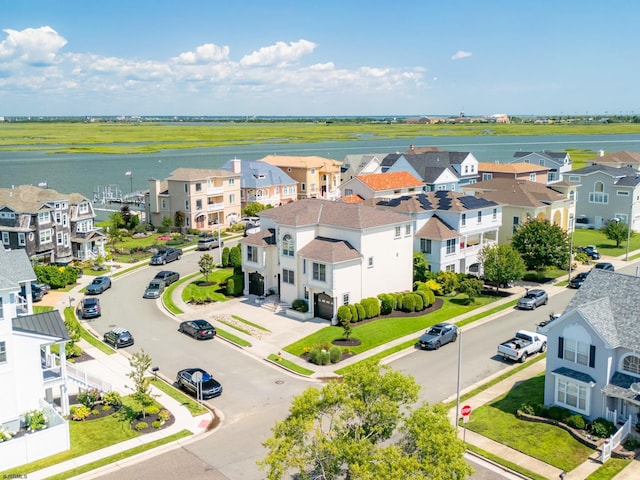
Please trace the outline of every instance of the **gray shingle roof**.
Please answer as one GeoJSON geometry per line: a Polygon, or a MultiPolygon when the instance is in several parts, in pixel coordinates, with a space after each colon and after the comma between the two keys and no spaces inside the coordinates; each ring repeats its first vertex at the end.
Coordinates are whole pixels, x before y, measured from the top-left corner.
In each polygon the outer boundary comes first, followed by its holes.
{"type": "Polygon", "coordinates": [[[24,316],[20,316],[13,319],[13,330],[16,331],[44,335],[59,340],[70,340],[69,334],[66,328],[58,310],[54,310],[46,312],[24,316]]]}
{"type": "Polygon", "coordinates": [[[637,377],[635,377],[619,372],[615,372],[610,381],[603,389],[603,393],[609,396],[631,400],[640,403],[640,395],[634,392],[630,388],[632,384],[638,381],[637,377]]]}
{"type": "MultiPolygon", "coordinates": [[[[242,188],[264,188],[272,186],[291,185],[298,183],[290,177],[280,168],[265,162],[256,161],[240,160],[240,179],[242,188]]],[[[221,167],[226,170],[231,170],[233,160],[229,160],[221,167]]]]}
{"type": "Polygon", "coordinates": [[[33,269],[25,249],[11,250],[6,250],[2,244],[0,244],[0,287],[15,288],[19,287],[19,283],[36,280],[36,276],[33,269]]]}
{"type": "Polygon", "coordinates": [[[328,225],[353,229],[365,229],[408,222],[406,216],[394,212],[386,211],[360,203],[347,203],[316,199],[302,199],[276,208],[264,210],[260,214],[260,218],[271,218],[280,225],[300,226],[311,225],[328,225]]]}
{"type": "Polygon", "coordinates": [[[593,269],[567,306],[566,311],[576,309],[609,344],[613,348],[622,347],[640,351],[640,328],[638,328],[638,312],[640,312],[640,277],[631,276],[619,273],[593,269]]]}
{"type": "Polygon", "coordinates": [[[0,207],[5,205],[9,207],[14,211],[20,213],[36,213],[41,210],[52,210],[51,202],[60,201],[67,201],[70,205],[90,201],[79,193],[62,194],[52,189],[38,187],[30,185],[21,185],[13,188],[0,188],[0,207]]]}
{"type": "Polygon", "coordinates": [[[342,240],[323,237],[317,237],[306,245],[298,252],[302,257],[330,264],[335,264],[355,259],[363,258],[362,256],[349,242],[342,240]]]}

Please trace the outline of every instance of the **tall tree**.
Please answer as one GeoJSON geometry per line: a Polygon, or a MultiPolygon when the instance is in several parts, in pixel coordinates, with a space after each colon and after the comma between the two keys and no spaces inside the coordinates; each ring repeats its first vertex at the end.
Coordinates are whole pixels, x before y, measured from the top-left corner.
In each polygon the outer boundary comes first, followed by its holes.
{"type": "Polygon", "coordinates": [[[512,245],[521,255],[528,270],[533,270],[540,271],[549,266],[560,268],[567,268],[570,260],[569,247],[569,238],[566,232],[557,224],[552,224],[547,220],[532,219],[521,225],[516,231],[512,239],[512,245]]]}
{"type": "Polygon", "coordinates": [[[210,254],[206,253],[201,256],[198,264],[200,268],[200,273],[204,275],[206,283],[208,283],[208,277],[213,271],[215,267],[215,263],[213,258],[210,254]]]}
{"type": "Polygon", "coordinates": [[[268,452],[265,458],[257,462],[261,469],[266,470],[268,479],[275,480],[290,476],[300,478],[329,480],[346,478],[359,479],[454,478],[462,480],[473,472],[463,459],[465,448],[447,417],[446,408],[440,404],[413,406],[417,400],[419,387],[413,378],[371,362],[365,362],[345,374],[342,382],[330,383],[320,390],[312,386],[293,400],[288,417],[273,428],[273,436],[263,443],[268,452]]]}
{"type": "Polygon", "coordinates": [[[629,226],[625,223],[618,221],[613,220],[609,221],[604,231],[607,238],[616,242],[616,247],[619,247],[621,243],[627,239],[629,235],[629,226]]]}
{"type": "Polygon", "coordinates": [[[182,229],[184,225],[186,216],[184,211],[179,210],[175,212],[174,217],[174,226],[179,228],[182,229]]]}
{"type": "MultiPolygon", "coordinates": [[[[147,375],[148,371],[151,366],[152,362],[151,356],[143,350],[134,353],[129,360],[130,365],[132,369],[127,375],[134,383],[133,392],[134,390],[133,397],[144,407],[146,407],[153,404],[153,397],[151,393],[151,377],[147,375]]],[[[143,407],[143,416],[145,416],[146,410],[143,407]]]]}
{"type": "Polygon", "coordinates": [[[243,210],[244,215],[251,217],[255,216],[260,212],[266,209],[267,207],[261,203],[257,202],[252,202],[247,204],[243,210]]]}
{"type": "Polygon", "coordinates": [[[428,266],[428,262],[424,255],[420,252],[413,252],[413,281],[425,282],[427,279],[428,266]]]}
{"type": "Polygon", "coordinates": [[[483,275],[486,281],[496,285],[496,291],[501,286],[510,282],[522,279],[526,271],[526,267],[522,258],[519,253],[510,245],[503,244],[499,245],[485,246],[479,253],[479,260],[483,266],[483,275]]]}

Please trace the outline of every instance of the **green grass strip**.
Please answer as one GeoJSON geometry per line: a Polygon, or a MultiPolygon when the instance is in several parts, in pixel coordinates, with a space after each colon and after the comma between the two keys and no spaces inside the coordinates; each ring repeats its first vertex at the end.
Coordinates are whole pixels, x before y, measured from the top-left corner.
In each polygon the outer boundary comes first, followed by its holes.
{"type": "Polygon", "coordinates": [[[201,405],[194,399],[164,380],[159,378],[152,378],[151,384],[156,387],[188,409],[193,417],[208,413],[209,413],[209,410],[201,405]]]}
{"type": "Polygon", "coordinates": [[[167,310],[176,315],[182,314],[184,313],[181,309],[177,307],[173,301],[173,292],[181,285],[189,281],[198,275],[202,275],[198,272],[195,272],[182,278],[175,282],[167,288],[163,294],[162,301],[164,305],[167,310]]]}
{"type": "Polygon", "coordinates": [[[77,326],[81,338],[104,353],[110,355],[115,353],[115,350],[105,344],[93,335],[87,330],[83,327],[81,323],[77,320],[74,309],[70,307],[65,307],[64,311],[65,323],[70,323],[77,326]]]}
{"type": "Polygon", "coordinates": [[[185,429],[172,435],[132,448],[104,458],[47,478],[49,480],[61,480],[71,478],[76,476],[133,456],[150,450],[159,446],[167,444],[192,435],[191,431],[185,429]]]}
{"type": "Polygon", "coordinates": [[[240,346],[249,347],[253,344],[227,331],[221,329],[217,329],[217,335],[230,341],[240,346]]]}
{"type": "Polygon", "coordinates": [[[608,460],[594,472],[588,476],[587,476],[585,480],[610,480],[614,478],[614,477],[628,466],[632,460],[623,459],[612,457],[608,460]]]}
{"type": "Polygon", "coordinates": [[[232,315],[232,319],[233,318],[241,322],[251,326],[257,329],[262,330],[266,332],[270,332],[271,331],[267,328],[261,325],[256,324],[236,315],[232,315]]]}
{"type": "Polygon", "coordinates": [[[308,376],[313,375],[314,371],[302,367],[295,363],[280,357],[274,354],[270,354],[267,358],[274,363],[294,372],[303,375],[308,376]]]}
{"type": "Polygon", "coordinates": [[[520,465],[512,463],[485,450],[479,448],[473,445],[467,443],[466,445],[467,449],[495,463],[503,466],[510,470],[514,471],[532,480],[547,480],[547,478],[522,467],[520,465]]]}

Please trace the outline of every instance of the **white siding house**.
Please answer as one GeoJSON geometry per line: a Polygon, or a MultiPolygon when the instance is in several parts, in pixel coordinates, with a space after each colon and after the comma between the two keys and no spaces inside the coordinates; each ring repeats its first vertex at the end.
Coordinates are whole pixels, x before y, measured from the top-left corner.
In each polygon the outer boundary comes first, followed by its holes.
{"type": "Polygon", "coordinates": [[[311,199],[307,199],[261,212],[261,232],[242,238],[242,262],[245,279],[245,293],[261,296],[273,292],[279,295],[282,302],[291,304],[295,299],[306,299],[313,316],[335,321],[338,307],[386,292],[408,291],[412,289],[413,262],[412,256],[413,229],[411,220],[404,215],[364,205],[311,199]]]}

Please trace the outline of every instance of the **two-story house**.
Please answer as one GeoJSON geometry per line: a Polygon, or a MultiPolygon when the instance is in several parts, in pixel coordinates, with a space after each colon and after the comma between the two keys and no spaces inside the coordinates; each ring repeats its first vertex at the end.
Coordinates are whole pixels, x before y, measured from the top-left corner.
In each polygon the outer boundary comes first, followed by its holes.
{"type": "Polygon", "coordinates": [[[381,169],[383,173],[405,171],[420,179],[425,184],[424,191],[430,191],[444,190],[459,191],[461,186],[475,183],[478,178],[478,161],[470,152],[428,151],[421,153],[396,153],[387,155],[382,162],[381,169]]]}
{"type": "Polygon", "coordinates": [[[94,226],[95,214],[91,202],[85,197],[77,193],[63,194],[51,189],[37,187],[29,185],[23,185],[17,187],[0,189],[0,232],[2,243],[6,248],[17,249],[24,249],[33,261],[47,263],[68,263],[74,260],[92,259],[105,254],[104,247],[106,238],[101,228],[94,226]]]}
{"type": "Polygon", "coordinates": [[[349,154],[345,156],[341,169],[341,184],[361,174],[380,173],[382,159],[388,154],[384,154],[349,154]]]}
{"type": "Polygon", "coordinates": [[[526,180],[539,183],[546,185],[548,181],[548,175],[549,167],[542,166],[534,164],[522,162],[514,163],[479,162],[478,166],[478,170],[480,181],[487,181],[496,178],[506,178],[522,180],[526,180]]]}
{"type": "Polygon", "coordinates": [[[366,204],[409,216],[415,232],[412,248],[424,255],[428,262],[430,271],[445,271],[482,275],[481,266],[478,256],[483,247],[497,244],[499,231],[502,221],[501,206],[495,202],[451,191],[436,191],[389,199],[374,199],[366,201],[366,204]]]}
{"type": "Polygon", "coordinates": [[[410,291],[412,287],[413,264],[412,255],[413,229],[411,219],[404,215],[365,205],[315,199],[305,199],[261,212],[261,231],[241,239],[242,253],[242,267],[245,278],[245,294],[263,295],[270,290],[278,293],[282,302],[291,304],[295,299],[307,299],[311,315],[335,322],[338,307],[386,292],[410,291]]]}
{"type": "Polygon", "coordinates": [[[544,394],[544,405],[558,405],[580,414],[590,420],[603,417],[616,423],[625,421],[630,417],[633,424],[637,424],[640,413],[640,330],[638,326],[637,316],[640,309],[640,277],[594,269],[569,303],[561,316],[544,327],[548,347],[544,394]]]}
{"type": "Polygon", "coordinates": [[[240,196],[242,208],[251,203],[259,203],[266,206],[277,206],[297,200],[297,183],[281,169],[265,162],[232,159],[226,162],[222,168],[240,174],[240,196]]]}
{"type": "Polygon", "coordinates": [[[421,192],[425,186],[422,181],[409,173],[405,171],[396,172],[361,174],[343,183],[340,188],[342,198],[355,196],[361,199],[382,198],[392,198],[421,192]]]}
{"type": "Polygon", "coordinates": [[[0,393],[0,431],[12,433],[18,433],[24,425],[25,413],[35,410],[42,411],[47,419],[46,429],[0,442],[0,465],[5,469],[21,465],[69,449],[70,445],[68,425],[63,416],[69,413],[66,370],[65,345],[70,338],[58,310],[33,315],[30,291],[30,284],[36,277],[25,249],[7,250],[0,244],[0,393]],[[54,396],[60,399],[60,413],[54,405],[54,396]],[[53,355],[51,349],[54,344],[58,346],[59,356],[53,355]],[[21,286],[26,287],[27,297],[20,296],[21,286]]]}
{"type": "Polygon", "coordinates": [[[241,217],[240,173],[222,169],[208,169],[178,168],[172,172],[170,177],[163,180],[149,179],[149,190],[146,194],[146,217],[152,225],[160,226],[164,218],[169,218],[173,226],[176,213],[181,212],[184,216],[184,223],[181,227],[197,229],[206,232],[213,231],[221,225],[228,225],[236,222],[241,217]]]}
{"type": "Polygon", "coordinates": [[[529,163],[541,166],[549,167],[547,184],[551,184],[563,180],[563,174],[570,172],[572,168],[572,162],[569,153],[563,152],[553,152],[544,150],[540,152],[530,152],[518,151],[514,153],[511,163],[518,163],[522,162],[529,163]]]}
{"type": "Polygon", "coordinates": [[[600,229],[613,219],[617,219],[629,225],[633,231],[640,231],[640,175],[637,169],[628,166],[617,168],[605,165],[593,164],[586,167],[572,171],[565,176],[572,182],[576,182],[580,184],[577,190],[577,225],[586,228],[600,229]]]}
{"type": "Polygon", "coordinates": [[[341,181],[341,168],[342,162],[336,160],[315,156],[291,156],[269,155],[258,161],[264,162],[277,167],[281,169],[298,183],[298,199],[311,198],[334,200],[339,197],[339,191],[338,187],[341,181]]]}
{"type": "Polygon", "coordinates": [[[547,220],[551,223],[559,225],[564,231],[571,232],[575,228],[576,185],[565,182],[560,182],[548,186],[541,183],[511,178],[494,178],[494,179],[482,182],[462,188],[464,191],[479,198],[492,201],[502,206],[502,222],[498,237],[501,244],[510,242],[517,228],[530,219],[547,220]]]}
{"type": "Polygon", "coordinates": [[[599,165],[603,165],[615,168],[627,167],[632,168],[637,171],[640,170],[640,153],[636,152],[626,151],[617,152],[606,154],[602,151],[601,151],[599,156],[592,159],[587,159],[587,164],[599,165]]]}

